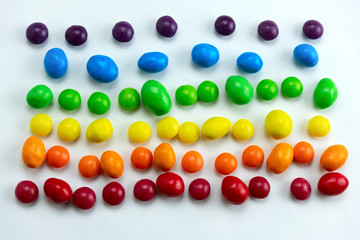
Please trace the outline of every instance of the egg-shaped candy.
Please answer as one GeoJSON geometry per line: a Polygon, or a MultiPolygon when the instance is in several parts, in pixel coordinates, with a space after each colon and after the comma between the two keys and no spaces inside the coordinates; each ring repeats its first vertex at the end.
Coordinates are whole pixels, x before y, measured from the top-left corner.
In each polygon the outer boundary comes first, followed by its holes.
{"type": "Polygon", "coordinates": [[[67,70],[68,66],[68,61],[66,56],[63,50],[59,48],[53,48],[48,51],[45,56],[44,61],[44,66],[47,73],[51,78],[58,79],[62,77],[63,77],[67,70]]]}
{"type": "Polygon", "coordinates": [[[223,117],[213,117],[209,119],[202,125],[201,130],[201,134],[203,138],[210,140],[214,140],[222,137],[226,135],[230,130],[231,126],[231,121],[223,117]]]}
{"type": "Polygon", "coordinates": [[[155,73],[163,71],[167,66],[168,64],[168,59],[167,55],[161,52],[148,52],[144,54],[143,54],[138,61],[138,66],[142,71],[150,73],[155,73]]]}
{"type": "Polygon", "coordinates": [[[293,52],[295,59],[299,64],[305,67],[312,67],[316,66],[319,60],[318,54],[315,48],[312,46],[308,44],[299,44],[301,45],[296,46],[293,52]]]}
{"type": "Polygon", "coordinates": [[[234,75],[229,77],[226,82],[225,88],[228,96],[230,100],[234,103],[238,105],[243,105],[248,103],[252,100],[253,96],[253,88],[249,81],[243,77],[234,75]]]}
{"type": "Polygon", "coordinates": [[[210,44],[205,43],[201,43],[193,47],[191,54],[192,59],[195,64],[199,66],[204,68],[208,68],[214,66],[218,61],[220,57],[220,55],[218,49],[214,46],[210,44]]]}
{"type": "Polygon", "coordinates": [[[118,76],[118,68],[116,64],[110,57],[102,55],[94,55],[88,60],[87,65],[87,70],[90,76],[94,79],[100,82],[107,83],[114,81],[118,76]]]}
{"type": "Polygon", "coordinates": [[[96,143],[104,142],[105,141],[109,139],[112,135],[113,131],[113,127],[111,123],[108,119],[103,118],[93,121],[88,127],[86,133],[86,138],[90,141],[96,143]]]}
{"type": "Polygon", "coordinates": [[[329,78],[322,78],[318,83],[315,89],[313,97],[314,97],[314,102],[316,106],[320,109],[325,109],[333,105],[336,100],[338,96],[338,90],[334,82],[329,78]]]}
{"type": "Polygon", "coordinates": [[[238,57],[237,61],[237,65],[240,70],[247,73],[256,73],[260,71],[263,66],[263,62],[260,56],[257,54],[253,52],[245,52],[238,57]]]}
{"type": "Polygon", "coordinates": [[[147,108],[153,113],[158,116],[161,116],[169,112],[170,112],[172,104],[169,94],[165,87],[159,82],[155,80],[149,80],[143,84],[141,91],[141,99],[145,107],[147,108]]]}

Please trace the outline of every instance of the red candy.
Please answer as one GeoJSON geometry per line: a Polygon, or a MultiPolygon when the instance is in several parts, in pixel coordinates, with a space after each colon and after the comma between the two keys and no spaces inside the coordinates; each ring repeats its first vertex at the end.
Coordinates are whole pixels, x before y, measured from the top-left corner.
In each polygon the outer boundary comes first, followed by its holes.
{"type": "Polygon", "coordinates": [[[143,180],[139,180],[134,186],[133,193],[135,198],[139,200],[140,201],[149,201],[155,197],[157,193],[157,191],[156,186],[154,182],[148,179],[141,179],[143,180]]]}
{"type": "Polygon", "coordinates": [[[264,177],[258,176],[253,178],[252,178],[249,183],[249,192],[252,197],[262,199],[266,198],[269,195],[270,191],[270,184],[264,177]]]}
{"type": "Polygon", "coordinates": [[[202,200],[206,199],[209,196],[211,189],[210,185],[208,181],[202,178],[199,178],[192,181],[189,186],[189,193],[192,198],[196,200],[202,200]]]}
{"type": "Polygon", "coordinates": [[[104,187],[102,192],[103,200],[110,205],[114,206],[118,205],[123,202],[125,195],[125,190],[121,184],[117,182],[111,182],[104,187]]]}
{"type": "Polygon", "coordinates": [[[96,195],[94,191],[90,188],[86,187],[81,187],[74,192],[73,197],[73,202],[75,206],[81,209],[86,210],[87,210],[93,207],[96,201],[96,195]]]}
{"type": "Polygon", "coordinates": [[[44,190],[45,194],[49,199],[58,204],[61,204],[66,203],[70,201],[73,193],[71,188],[68,183],[60,179],[54,178],[50,178],[45,181],[44,186],[44,190]]]}
{"type": "Polygon", "coordinates": [[[290,187],[291,192],[294,197],[299,200],[305,200],[309,198],[311,194],[311,187],[309,183],[306,179],[302,178],[297,178],[293,180],[290,187]]]}
{"type": "Polygon", "coordinates": [[[248,188],[244,182],[238,178],[234,176],[228,176],[223,179],[221,188],[223,196],[231,203],[237,205],[244,203],[247,199],[249,195],[249,192],[248,188]]]}
{"type": "Polygon", "coordinates": [[[319,180],[318,184],[318,188],[319,192],[323,194],[323,195],[332,196],[338,195],[344,192],[347,188],[349,184],[349,182],[347,178],[343,175],[339,173],[335,172],[330,172],[332,173],[327,173],[322,176],[319,180]]]}
{"type": "Polygon", "coordinates": [[[15,195],[18,200],[23,203],[31,203],[35,201],[37,199],[39,191],[37,185],[31,181],[27,180],[25,180],[18,183],[15,189],[15,195]]]}
{"type": "Polygon", "coordinates": [[[182,178],[178,175],[169,171],[158,176],[157,180],[156,181],[156,185],[160,193],[169,197],[178,197],[182,195],[184,191],[184,182],[182,178]]]}

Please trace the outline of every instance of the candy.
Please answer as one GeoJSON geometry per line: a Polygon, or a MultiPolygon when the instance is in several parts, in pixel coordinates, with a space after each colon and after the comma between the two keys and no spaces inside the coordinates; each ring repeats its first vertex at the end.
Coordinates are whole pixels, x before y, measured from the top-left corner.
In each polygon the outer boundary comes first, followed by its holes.
{"type": "Polygon", "coordinates": [[[293,124],[292,120],[288,114],[281,110],[274,110],[270,112],[269,112],[265,119],[265,127],[266,131],[270,137],[277,140],[282,139],[286,137],[291,133],[293,124]]]}
{"type": "Polygon", "coordinates": [[[65,38],[67,42],[71,45],[76,46],[80,46],[86,42],[87,41],[87,37],[88,35],[86,30],[83,26],[79,25],[72,25],[66,30],[65,34],[65,38]]]}
{"type": "Polygon", "coordinates": [[[125,88],[119,93],[118,100],[120,107],[125,110],[130,111],[136,110],[140,105],[140,95],[138,91],[136,89],[132,88],[125,88]]]}
{"type": "Polygon", "coordinates": [[[233,75],[228,78],[226,82],[225,89],[228,96],[230,100],[234,103],[238,105],[243,105],[248,103],[252,100],[253,96],[253,88],[249,81],[245,78],[240,76],[233,75]]]}
{"type": "Polygon", "coordinates": [[[329,78],[322,78],[318,83],[314,91],[314,102],[316,106],[320,109],[325,109],[333,105],[336,100],[338,96],[338,91],[337,87],[333,81],[329,78]]]}
{"type": "Polygon", "coordinates": [[[235,156],[229,153],[222,153],[216,158],[215,163],[215,169],[221,174],[226,175],[230,174],[236,170],[237,166],[237,160],[235,156]]]}
{"type": "Polygon", "coordinates": [[[269,79],[265,79],[261,81],[260,81],[256,89],[257,95],[260,99],[265,100],[267,101],[272,100],[277,96],[278,92],[278,88],[277,84],[273,81],[269,79]]]}
{"type": "Polygon", "coordinates": [[[69,184],[66,182],[60,179],[54,178],[50,178],[45,181],[43,188],[46,196],[46,197],[50,199],[52,201],[57,204],[64,204],[70,201],[72,197],[73,193],[71,188],[69,184]]]}
{"type": "Polygon", "coordinates": [[[192,198],[196,200],[203,200],[207,198],[210,195],[211,189],[209,182],[205,179],[201,178],[197,178],[190,183],[189,188],[189,193],[192,198]]]}
{"type": "Polygon", "coordinates": [[[204,81],[198,86],[197,91],[198,99],[203,102],[208,103],[213,102],[217,100],[219,94],[219,90],[217,86],[214,82],[208,81],[204,81]]]}
{"type": "Polygon", "coordinates": [[[290,188],[291,194],[298,200],[302,200],[300,201],[306,200],[310,197],[311,193],[311,187],[309,183],[306,179],[302,178],[297,178],[292,181],[290,188]]]}
{"type": "Polygon", "coordinates": [[[291,98],[295,98],[300,96],[303,90],[303,86],[301,81],[298,78],[294,77],[288,77],[282,82],[281,87],[282,94],[286,97],[291,98]]]}
{"type": "Polygon", "coordinates": [[[255,168],[260,167],[264,160],[264,153],[261,147],[260,147],[256,145],[250,145],[252,146],[248,146],[243,152],[242,156],[242,160],[243,162],[246,166],[255,168]]]}
{"type": "Polygon", "coordinates": [[[148,148],[142,147],[138,147],[133,150],[133,151],[130,158],[132,164],[135,168],[143,170],[145,169],[149,169],[152,165],[153,161],[153,157],[152,153],[148,148]]]}
{"type": "Polygon", "coordinates": [[[233,125],[232,130],[232,135],[235,139],[240,140],[248,140],[252,138],[255,130],[253,124],[248,120],[244,119],[240,119],[233,125]]]}
{"type": "Polygon", "coordinates": [[[199,139],[200,135],[200,130],[198,126],[195,123],[191,122],[185,122],[180,126],[178,135],[180,140],[185,143],[193,143],[197,141],[199,139]]]}
{"type": "Polygon", "coordinates": [[[193,62],[197,65],[204,68],[208,68],[214,66],[218,61],[220,57],[220,55],[218,49],[214,46],[206,43],[202,43],[194,46],[192,50],[191,55],[193,62]]]}
{"type": "Polygon", "coordinates": [[[25,180],[18,183],[15,189],[15,195],[17,199],[21,202],[26,204],[34,202],[38,197],[38,195],[39,191],[37,186],[34,182],[27,180],[25,180]]]}
{"type": "Polygon", "coordinates": [[[303,32],[305,36],[311,39],[317,39],[321,37],[323,35],[324,29],[321,23],[316,20],[309,20],[305,22],[303,26],[303,32]]]}
{"type": "Polygon", "coordinates": [[[44,60],[44,66],[47,73],[51,78],[58,79],[64,76],[67,70],[68,66],[68,61],[66,56],[63,50],[59,48],[51,48],[46,54],[44,60]]]}
{"type": "Polygon", "coordinates": [[[176,90],[175,97],[178,104],[185,106],[190,106],[196,103],[197,99],[198,98],[196,89],[193,86],[189,85],[182,85],[176,90]]]}
{"type": "Polygon", "coordinates": [[[64,141],[75,141],[79,137],[81,129],[79,122],[77,120],[70,118],[66,118],[60,122],[57,128],[57,132],[60,139],[64,141]]]}
{"type": "Polygon", "coordinates": [[[129,129],[128,130],[128,134],[130,141],[137,143],[142,143],[146,141],[150,138],[151,134],[151,130],[150,126],[146,123],[141,121],[137,121],[130,125],[129,129]]]}
{"type": "Polygon", "coordinates": [[[330,171],[334,171],[338,169],[344,165],[348,157],[348,152],[345,146],[338,144],[337,145],[333,145],[326,149],[321,156],[320,160],[320,164],[325,170],[330,171]]]}
{"type": "Polygon", "coordinates": [[[122,203],[125,197],[125,190],[121,184],[117,182],[110,182],[110,183],[106,185],[103,189],[102,194],[103,200],[108,204],[112,206],[116,206],[122,203]]]}
{"type": "Polygon", "coordinates": [[[48,36],[48,29],[45,24],[39,22],[35,22],[28,26],[28,27],[26,31],[26,36],[29,42],[33,44],[41,44],[47,40],[48,36]]]}
{"type": "Polygon", "coordinates": [[[134,186],[133,193],[135,198],[140,201],[145,202],[152,200],[156,195],[157,193],[157,191],[155,183],[149,179],[140,179],[134,186]]]}
{"type": "Polygon", "coordinates": [[[108,83],[114,81],[118,76],[118,68],[116,64],[110,57],[102,55],[94,55],[88,60],[87,65],[87,70],[90,76],[97,81],[105,83],[108,83]]]}
{"type": "Polygon", "coordinates": [[[163,16],[159,18],[156,23],[156,28],[158,32],[161,36],[169,38],[173,37],[176,33],[178,28],[178,26],[176,22],[172,17],[168,16],[163,16]]]}
{"type": "Polygon", "coordinates": [[[234,176],[226,176],[222,181],[221,190],[223,195],[226,200],[235,205],[240,205],[246,201],[249,195],[249,191],[248,188],[244,182],[240,179],[234,176]]]}
{"type": "Polygon", "coordinates": [[[266,20],[266,21],[261,22],[258,27],[258,33],[261,38],[267,41],[273,40],[274,39],[278,36],[279,32],[279,31],[278,27],[276,23],[270,20],[266,20]]]}
{"type": "Polygon", "coordinates": [[[170,172],[169,172],[159,175],[156,181],[156,185],[160,193],[168,197],[178,197],[182,195],[184,191],[184,182],[182,178],[178,175],[174,173],[170,172]]]}
{"type": "Polygon", "coordinates": [[[194,173],[200,171],[204,164],[204,160],[200,153],[196,151],[189,151],[183,156],[182,161],[182,163],[181,163],[184,170],[189,173],[194,173]]]}
{"type": "Polygon", "coordinates": [[[295,59],[299,64],[305,67],[312,67],[316,66],[319,60],[319,58],[316,49],[312,46],[308,44],[299,44],[301,45],[296,46],[293,52],[295,59]]]}
{"type": "Polygon", "coordinates": [[[202,125],[201,130],[201,134],[203,138],[210,140],[214,140],[222,137],[226,135],[230,130],[231,126],[231,121],[223,117],[213,117],[209,119],[202,125]]]}
{"type": "Polygon", "coordinates": [[[259,72],[263,66],[263,62],[260,56],[257,54],[253,52],[245,52],[238,57],[237,61],[237,65],[240,70],[244,72],[252,74],[255,73],[259,72]]]}
{"type": "Polygon", "coordinates": [[[53,146],[47,151],[46,156],[46,162],[51,166],[55,168],[59,168],[64,167],[68,163],[70,159],[70,155],[68,150],[64,147],[60,146],[53,146]]]}
{"type": "Polygon", "coordinates": [[[50,105],[52,101],[53,97],[53,93],[52,92],[47,86],[43,85],[35,85],[28,93],[26,99],[28,104],[32,107],[37,109],[44,108],[50,105]]]}
{"type": "Polygon", "coordinates": [[[81,98],[80,93],[73,89],[65,89],[59,94],[58,101],[59,105],[64,109],[68,111],[72,111],[75,110],[80,107],[81,103],[81,98]]]}
{"type": "Polygon", "coordinates": [[[231,17],[226,15],[222,15],[217,18],[214,25],[215,29],[220,35],[227,36],[232,34],[235,30],[236,26],[235,22],[231,17]]]}
{"type": "Polygon", "coordinates": [[[96,200],[96,195],[94,191],[90,188],[86,187],[81,187],[74,192],[72,201],[76,207],[83,210],[87,210],[92,208],[95,204],[96,200]]]}
{"type": "Polygon", "coordinates": [[[22,149],[22,159],[25,165],[30,168],[36,168],[40,167],[43,163],[45,159],[46,152],[44,144],[41,140],[41,139],[35,136],[30,136],[25,142],[22,149]]]}
{"type": "Polygon", "coordinates": [[[157,126],[157,130],[159,137],[166,139],[171,139],[175,137],[178,134],[179,130],[179,124],[177,120],[175,118],[171,117],[166,117],[164,118],[158,122],[157,126]]]}
{"type": "Polygon", "coordinates": [[[286,143],[280,143],[274,147],[267,159],[267,168],[272,172],[276,174],[280,174],[284,172],[290,165],[291,164],[293,159],[294,153],[293,149],[291,145],[286,143]]]}
{"type": "Polygon", "coordinates": [[[106,113],[109,109],[111,105],[111,102],[108,96],[105,94],[101,92],[96,92],[92,93],[87,102],[88,107],[91,112],[98,115],[102,115],[106,113]]]}
{"type": "Polygon", "coordinates": [[[319,180],[318,185],[318,189],[321,194],[328,196],[335,196],[340,194],[344,192],[347,188],[349,184],[348,180],[345,176],[340,173],[334,172],[330,173],[327,173],[322,176],[319,180]]]}
{"type": "Polygon", "coordinates": [[[92,178],[98,176],[101,172],[100,162],[98,158],[99,157],[97,157],[93,155],[87,155],[83,157],[82,157],[79,162],[78,165],[79,173],[80,171],[81,175],[87,178],[92,178]]]}
{"type": "Polygon", "coordinates": [[[167,55],[161,52],[147,52],[140,57],[137,64],[139,69],[145,72],[152,73],[157,73],[163,71],[168,65],[168,59],[167,55]]]}
{"type": "Polygon", "coordinates": [[[40,137],[49,135],[52,129],[52,121],[50,117],[46,114],[42,113],[39,113],[32,118],[30,122],[30,126],[31,132],[35,135],[40,136],[40,137]]]}
{"type": "Polygon", "coordinates": [[[328,119],[322,116],[318,115],[310,119],[308,123],[308,130],[311,135],[315,137],[323,137],[329,134],[331,127],[330,123],[328,119]]]}
{"type": "Polygon", "coordinates": [[[165,172],[169,171],[174,167],[176,159],[176,156],[174,151],[171,145],[167,143],[160,143],[162,144],[158,145],[154,151],[154,164],[157,170],[158,169],[159,171],[163,171],[165,172]]]}
{"type": "Polygon", "coordinates": [[[264,177],[258,176],[257,177],[253,177],[250,181],[248,186],[250,195],[255,198],[259,199],[263,199],[267,197],[269,195],[270,191],[270,183],[264,177]]]}
{"type": "Polygon", "coordinates": [[[159,82],[155,80],[149,80],[143,84],[141,91],[141,98],[143,103],[145,107],[151,111],[154,115],[161,116],[170,112],[172,104],[170,97],[165,87],[159,82]]]}
{"type": "Polygon", "coordinates": [[[113,127],[111,123],[108,119],[102,118],[96,120],[89,124],[89,125],[86,132],[86,138],[90,141],[96,143],[100,143],[105,141],[109,139],[112,135],[113,131],[113,127]]]}
{"type": "Polygon", "coordinates": [[[100,165],[102,170],[104,174],[111,178],[118,178],[123,174],[124,166],[122,157],[117,153],[117,152],[109,150],[103,153],[100,159],[100,165]]]}
{"type": "Polygon", "coordinates": [[[294,146],[294,160],[300,163],[304,164],[309,163],[313,160],[314,156],[314,150],[311,144],[304,141],[301,141],[294,146]]]}
{"type": "Polygon", "coordinates": [[[134,35],[134,30],[130,23],[129,23],[125,21],[121,21],[117,23],[114,26],[112,30],[112,34],[115,40],[119,41],[120,42],[127,42],[131,41],[134,35]]]}

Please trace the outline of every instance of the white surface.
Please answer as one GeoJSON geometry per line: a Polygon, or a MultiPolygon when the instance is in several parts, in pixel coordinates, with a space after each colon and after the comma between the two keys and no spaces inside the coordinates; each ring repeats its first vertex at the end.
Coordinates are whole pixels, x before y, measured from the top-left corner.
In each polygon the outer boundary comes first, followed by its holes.
{"type": "Polygon", "coordinates": [[[358,105],[360,84],[357,71],[360,65],[359,37],[360,5],[358,1],[286,1],[169,1],[78,1],[8,1],[0,0],[1,35],[0,42],[1,86],[0,191],[0,239],[116,239],[283,239],[360,239],[358,215],[360,211],[359,171],[360,167],[359,136],[360,130],[358,105]],[[133,121],[144,120],[152,126],[153,134],[149,142],[143,145],[153,150],[161,141],[156,133],[156,123],[160,119],[150,114],[143,106],[133,114],[121,111],[117,102],[117,95],[123,87],[134,87],[140,90],[142,84],[149,79],[159,80],[167,87],[173,100],[171,113],[179,122],[192,121],[200,125],[211,116],[225,116],[233,122],[244,117],[253,122],[256,130],[254,138],[244,143],[237,142],[228,136],[213,142],[202,140],[191,146],[182,144],[177,140],[171,141],[178,158],[174,171],[184,177],[186,188],[184,196],[178,199],[157,198],[147,205],[133,200],[132,189],[134,183],[141,178],[155,179],[158,174],[155,170],[140,173],[131,167],[129,157],[135,146],[127,140],[127,128],[133,121]],[[271,193],[267,199],[259,201],[251,198],[242,206],[232,206],[223,201],[220,190],[222,176],[216,174],[213,165],[215,157],[220,153],[227,151],[236,155],[240,162],[242,150],[251,143],[262,146],[267,157],[270,151],[278,142],[267,137],[264,130],[264,117],[272,109],[284,109],[294,121],[293,133],[283,141],[293,145],[304,139],[313,144],[317,155],[310,166],[293,165],[283,174],[275,175],[268,172],[264,163],[259,170],[247,169],[240,163],[234,174],[247,182],[255,175],[265,176],[271,182],[271,193]],[[32,116],[43,111],[52,117],[55,131],[44,141],[47,148],[56,144],[64,144],[71,152],[71,161],[65,169],[55,170],[46,165],[34,170],[25,167],[21,159],[22,143],[30,136],[29,123],[32,116]],[[291,75],[298,76],[304,84],[304,91],[300,99],[290,100],[279,95],[273,102],[261,102],[255,97],[247,106],[237,106],[229,102],[224,91],[225,80],[231,74],[239,74],[248,78],[254,86],[262,79],[269,78],[280,84],[284,78],[291,75]],[[77,162],[85,153],[99,156],[107,149],[117,150],[125,159],[125,172],[118,180],[126,188],[127,194],[122,205],[114,208],[106,206],[101,199],[102,187],[112,180],[103,176],[90,180],[83,179],[77,171],[77,162]],[[321,197],[317,191],[317,181],[324,172],[319,165],[319,157],[326,147],[340,142],[349,148],[349,160],[339,171],[348,177],[351,184],[345,193],[337,197],[321,197]],[[89,186],[95,190],[98,200],[94,208],[87,212],[77,210],[72,205],[56,206],[45,199],[41,185],[49,177],[57,177],[68,181],[74,190],[82,186],[89,186]],[[87,97],[95,90],[107,92],[112,101],[111,111],[105,116],[114,124],[114,135],[107,143],[91,144],[86,141],[85,134],[86,126],[97,117],[90,114],[86,106],[87,97]],[[207,79],[215,81],[220,89],[220,96],[215,106],[196,103],[194,107],[182,108],[175,103],[174,95],[176,88],[182,84],[196,85],[207,79]],[[118,79],[112,84],[99,84],[89,78],[85,68],[87,60],[94,54],[103,54],[112,57],[118,65],[120,72],[118,79]],[[339,88],[339,98],[333,107],[319,111],[313,106],[312,97],[314,86],[322,77],[331,77],[339,88]],[[61,47],[66,53],[70,64],[65,77],[59,80],[50,79],[45,73],[42,61],[46,52],[52,47],[61,47]],[[190,54],[192,47],[203,41],[217,46],[221,55],[218,65],[209,69],[199,69],[192,64],[190,54]],[[162,51],[169,56],[169,67],[161,73],[151,75],[139,72],[136,63],[141,54],[148,51],[162,51]],[[25,99],[28,90],[36,84],[46,84],[54,91],[53,105],[45,110],[34,110],[27,106],[25,99]],[[317,49],[320,57],[319,65],[312,69],[300,68],[293,60],[292,51],[299,43],[310,43],[317,49]],[[56,126],[65,116],[78,119],[82,127],[81,137],[75,144],[62,143],[56,136],[56,126]],[[14,191],[16,184],[23,179],[29,179],[38,184],[40,191],[39,199],[34,205],[26,206],[15,200],[14,191]],[[244,51],[255,51],[263,58],[264,66],[260,73],[252,75],[243,74],[236,69],[236,58],[244,51]],[[65,87],[79,90],[83,100],[82,108],[74,113],[62,112],[57,103],[57,96],[65,87]],[[206,202],[194,202],[188,197],[187,188],[191,180],[203,176],[211,182],[212,193],[206,202]],[[310,138],[306,130],[307,122],[313,115],[325,115],[332,123],[331,133],[323,139],[310,138]],[[28,43],[25,37],[26,26],[36,21],[44,22],[49,27],[49,38],[43,46],[34,46],[28,43]],[[182,154],[191,149],[199,150],[205,158],[205,166],[200,172],[192,175],[184,173],[181,167],[182,154]],[[289,194],[290,181],[301,176],[309,180],[313,189],[312,197],[306,202],[294,201],[289,194]],[[72,24],[82,24],[89,32],[88,42],[82,47],[70,47],[64,40],[64,31],[72,24]],[[174,39],[163,39],[156,34],[155,21],[164,14],[172,15],[180,26],[174,39]],[[129,21],[135,29],[135,38],[128,44],[118,44],[112,39],[111,28],[119,20],[129,21]],[[272,19],[279,25],[280,35],[274,42],[264,42],[257,38],[257,25],[265,19],[272,19]],[[213,24],[216,18],[224,13],[233,17],[237,25],[235,33],[227,38],[215,34],[213,24]],[[325,32],[321,40],[311,41],[302,37],[302,24],[309,19],[318,19],[324,26],[325,32]]]}

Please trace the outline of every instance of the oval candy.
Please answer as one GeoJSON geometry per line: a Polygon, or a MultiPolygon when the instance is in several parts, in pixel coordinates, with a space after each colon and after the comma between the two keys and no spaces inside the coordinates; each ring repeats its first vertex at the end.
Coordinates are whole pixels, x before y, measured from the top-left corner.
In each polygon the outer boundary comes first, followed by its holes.
{"type": "Polygon", "coordinates": [[[334,171],[338,169],[344,165],[348,157],[348,152],[345,146],[338,144],[337,145],[333,145],[326,149],[321,156],[320,160],[320,164],[325,170],[330,171],[334,171]]]}
{"type": "Polygon", "coordinates": [[[348,180],[345,176],[340,173],[334,172],[330,172],[332,173],[327,173],[322,176],[319,180],[318,185],[318,189],[321,194],[328,196],[335,196],[340,194],[344,192],[347,188],[349,184],[348,180]]]}
{"type": "Polygon", "coordinates": [[[220,55],[218,49],[214,46],[210,44],[205,43],[201,43],[194,46],[192,50],[191,55],[193,62],[197,65],[204,68],[208,68],[214,66],[218,61],[220,57],[220,55]]]}
{"type": "Polygon", "coordinates": [[[51,78],[58,79],[62,77],[63,77],[67,70],[68,65],[68,61],[66,56],[63,50],[59,48],[53,48],[48,51],[45,56],[44,61],[44,66],[47,73],[51,78]]]}
{"type": "Polygon", "coordinates": [[[243,105],[248,103],[252,100],[253,96],[253,88],[249,81],[245,78],[240,76],[233,75],[228,78],[226,82],[225,88],[228,96],[230,100],[234,103],[239,105],[243,105]]]}
{"type": "Polygon", "coordinates": [[[86,138],[90,141],[96,143],[104,142],[105,141],[109,139],[112,135],[113,131],[113,127],[111,123],[108,119],[102,118],[96,120],[89,124],[89,125],[86,132],[86,138]]]}
{"type": "Polygon", "coordinates": [[[316,49],[312,46],[308,44],[301,44],[297,46],[296,46],[293,52],[295,59],[300,65],[307,67],[312,67],[316,66],[319,60],[319,58],[316,49]]]}
{"type": "Polygon", "coordinates": [[[329,78],[322,78],[318,83],[315,89],[314,94],[314,102],[316,106],[320,109],[325,109],[333,105],[336,100],[338,96],[338,90],[334,82],[329,78]]]}
{"type": "Polygon", "coordinates": [[[155,73],[163,71],[168,65],[168,59],[167,55],[161,52],[147,52],[140,57],[138,61],[138,66],[142,71],[150,73],[155,73]]]}
{"type": "Polygon", "coordinates": [[[169,94],[165,87],[159,82],[155,80],[149,80],[143,84],[141,91],[141,99],[145,107],[151,111],[154,115],[161,116],[170,112],[172,104],[169,94]]]}
{"type": "Polygon", "coordinates": [[[118,76],[118,68],[116,64],[110,57],[102,55],[94,55],[88,60],[87,65],[87,70],[90,76],[94,79],[100,82],[107,83],[114,81],[118,76]]]}
{"type": "Polygon", "coordinates": [[[266,163],[269,170],[276,174],[280,174],[286,170],[290,165],[291,164],[293,159],[294,153],[293,149],[291,145],[286,143],[281,143],[277,145],[276,145],[270,154],[268,158],[266,163]]]}
{"type": "Polygon", "coordinates": [[[72,198],[73,193],[71,188],[69,184],[66,182],[60,179],[54,178],[50,178],[45,181],[44,186],[44,192],[47,198],[48,198],[57,204],[63,204],[69,202],[72,198]]]}
{"type": "Polygon", "coordinates": [[[222,137],[226,135],[230,130],[231,126],[231,121],[223,117],[213,117],[209,119],[202,125],[201,132],[202,137],[209,140],[214,140],[222,137]]]}
{"type": "Polygon", "coordinates": [[[25,142],[22,149],[22,158],[25,165],[30,168],[37,168],[41,166],[45,160],[46,152],[44,144],[41,139],[35,136],[30,136],[25,142]]]}

